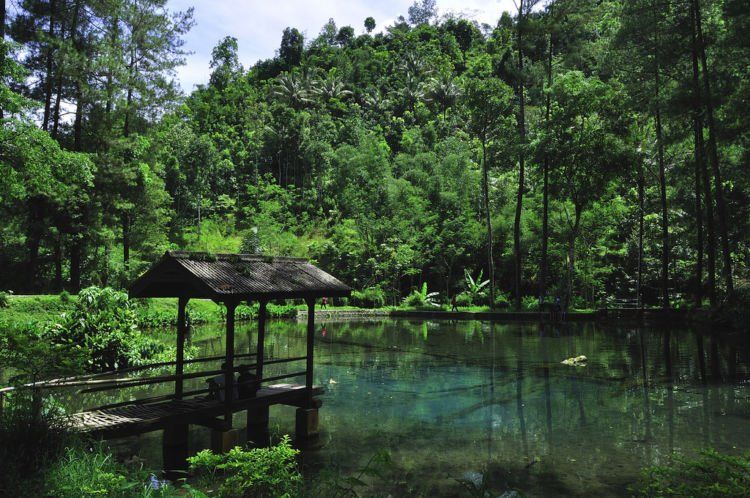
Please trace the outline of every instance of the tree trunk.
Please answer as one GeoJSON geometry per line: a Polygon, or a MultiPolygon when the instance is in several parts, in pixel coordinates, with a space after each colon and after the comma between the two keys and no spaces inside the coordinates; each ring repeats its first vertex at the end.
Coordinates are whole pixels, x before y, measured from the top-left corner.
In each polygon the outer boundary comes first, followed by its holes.
{"type": "Polygon", "coordinates": [[[702,29],[702,18],[700,0],[693,0],[693,5],[695,20],[695,26],[700,56],[701,66],[703,72],[704,102],[706,109],[706,118],[708,127],[709,153],[713,175],[716,201],[718,210],[717,223],[720,235],[722,248],[723,272],[727,294],[727,298],[731,301],[734,293],[731,256],[728,234],[727,221],[727,213],[723,190],[723,185],[718,155],[716,132],[713,107],[712,94],[704,39],[702,29]]]}
{"type": "MultiPolygon", "coordinates": [[[[6,9],[6,0],[0,0],[0,68],[4,67],[5,59],[5,47],[4,43],[5,31],[6,9]]],[[[0,120],[4,119],[4,113],[2,108],[0,106],[0,120]]]]}
{"type": "Polygon", "coordinates": [[[700,85],[700,80],[698,56],[698,46],[695,22],[695,6],[691,4],[691,49],[693,77],[694,113],[695,152],[697,165],[700,169],[699,173],[702,181],[703,197],[705,209],[706,236],[707,289],[711,308],[716,305],[716,288],[715,284],[716,272],[715,268],[716,250],[713,203],[710,181],[710,177],[706,160],[703,126],[704,126],[702,101],[703,97],[700,85]]]}
{"type": "Polygon", "coordinates": [[[521,232],[521,219],[523,204],[523,194],[525,179],[525,145],[526,141],[525,118],[525,101],[523,77],[524,63],[523,65],[522,26],[524,16],[523,12],[524,2],[521,0],[519,6],[519,14],[517,22],[518,62],[519,79],[518,83],[519,105],[518,127],[519,135],[519,171],[513,235],[514,241],[514,302],[516,309],[521,309],[521,296],[522,262],[520,242],[521,232]]]}
{"type": "Polygon", "coordinates": [[[637,288],[636,290],[639,309],[643,307],[642,291],[643,283],[642,279],[643,275],[643,257],[644,253],[643,248],[644,237],[645,201],[645,182],[643,166],[643,160],[639,158],[638,191],[639,215],[638,250],[637,288]]]}
{"type": "MultiPolygon", "coordinates": [[[[658,154],[659,172],[661,215],[662,249],[662,255],[661,259],[662,267],[661,279],[662,305],[665,309],[670,307],[669,292],[668,286],[669,280],[669,254],[670,254],[668,229],[669,229],[667,198],[666,187],[666,180],[664,158],[664,152],[660,110],[658,102],[655,113],[656,115],[656,129],[658,154]]],[[[658,76],[657,79],[657,100],[659,91],[658,88],[658,76]]]]}
{"type": "Polygon", "coordinates": [[[70,252],[70,292],[76,294],[80,291],[81,285],[81,270],[82,238],[79,234],[74,234],[71,239],[70,252]]]}
{"type": "Polygon", "coordinates": [[[126,274],[129,269],[130,251],[130,230],[131,222],[129,213],[123,213],[122,218],[122,232],[123,254],[124,265],[126,272],[126,274]]]}
{"type": "MultiPolygon", "coordinates": [[[[58,135],[60,118],[60,110],[62,95],[64,64],[64,60],[58,60],[55,88],[55,101],[54,108],[52,112],[52,127],[51,136],[57,140],[58,135]]],[[[65,39],[65,32],[66,28],[65,23],[65,19],[63,18],[60,23],[59,30],[59,38],[62,43],[65,39]]],[[[60,8],[64,11],[66,7],[64,0],[60,8]]]]}
{"type": "Polygon", "coordinates": [[[660,192],[662,245],[661,266],[661,282],[662,306],[666,309],[670,307],[669,292],[668,286],[669,282],[669,257],[670,253],[669,242],[669,227],[664,152],[664,148],[661,115],[660,89],[661,80],[659,50],[659,44],[660,42],[658,20],[655,25],[655,32],[654,57],[655,61],[654,70],[654,101],[655,107],[654,111],[655,117],[656,134],[660,192]]]}
{"type": "MultiPolygon", "coordinates": [[[[548,240],[549,236],[548,223],[549,192],[548,188],[549,184],[549,155],[545,149],[543,164],[543,198],[542,231],[541,254],[539,282],[539,291],[540,299],[546,300],[546,289],[548,266],[548,240]]],[[[547,85],[549,89],[552,84],[552,62],[553,58],[552,49],[552,40],[550,35],[548,43],[547,85]]],[[[550,115],[551,111],[551,99],[549,94],[546,94],[545,125],[549,132],[550,115]]]]}
{"type": "Polygon", "coordinates": [[[485,217],[487,233],[487,258],[490,293],[490,308],[494,310],[495,302],[494,264],[493,261],[493,250],[492,248],[493,240],[491,218],[489,200],[488,175],[488,168],[486,160],[486,147],[485,138],[482,141],[482,161],[483,179],[482,186],[483,192],[485,217]]]}
{"type": "Polygon", "coordinates": [[[27,274],[25,278],[28,283],[26,287],[29,291],[35,290],[35,286],[38,266],[38,262],[39,250],[44,230],[44,210],[43,201],[37,198],[30,198],[28,204],[27,251],[27,274]]]}
{"type": "Polygon", "coordinates": [[[63,256],[62,251],[62,233],[58,233],[55,242],[55,251],[54,255],[55,269],[55,278],[53,288],[55,292],[60,292],[62,289],[62,260],[63,256]]]}
{"type": "MultiPolygon", "coordinates": [[[[691,24],[691,52],[692,74],[693,110],[694,140],[695,174],[696,242],[697,253],[696,270],[696,291],[695,298],[697,306],[701,306],[703,299],[703,264],[704,256],[703,209],[701,203],[701,191],[704,186],[702,176],[706,169],[703,130],[703,119],[701,102],[702,98],[699,79],[699,72],[695,26],[695,12],[692,5],[690,10],[691,24]]],[[[713,220],[707,217],[707,222],[709,234],[708,255],[708,289],[711,306],[715,305],[715,244],[713,232],[713,220]]],[[[712,213],[710,185],[708,191],[704,190],[703,195],[707,213],[712,213]]]]}
{"type": "MultiPolygon", "coordinates": [[[[48,130],[51,108],[53,73],[53,52],[50,44],[47,48],[45,84],[45,96],[44,111],[42,123],[42,128],[46,131],[48,130]]],[[[54,30],[56,10],[56,0],[50,0],[50,15],[48,33],[50,40],[54,39],[54,30]]]]}
{"type": "Polygon", "coordinates": [[[568,260],[569,264],[568,273],[568,287],[565,305],[566,309],[572,304],[573,292],[573,284],[575,272],[575,245],[578,235],[582,210],[582,206],[575,204],[574,223],[568,242],[568,260]]]}
{"type": "Polygon", "coordinates": [[[130,122],[131,106],[133,98],[133,87],[136,68],[136,63],[134,49],[131,49],[129,69],[128,70],[128,77],[127,92],[125,112],[124,120],[123,133],[124,137],[128,137],[130,132],[130,122]]]}

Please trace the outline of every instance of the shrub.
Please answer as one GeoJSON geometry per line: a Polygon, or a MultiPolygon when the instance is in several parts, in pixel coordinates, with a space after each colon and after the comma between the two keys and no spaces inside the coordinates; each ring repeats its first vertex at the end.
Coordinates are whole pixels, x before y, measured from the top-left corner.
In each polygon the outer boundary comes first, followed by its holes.
{"type": "Polygon", "coordinates": [[[379,308],[385,306],[385,295],[382,289],[375,287],[371,287],[360,291],[353,291],[349,301],[352,306],[371,309],[374,308],[379,308]]]}
{"type": "Polygon", "coordinates": [[[468,307],[473,305],[473,296],[468,292],[465,291],[460,293],[456,296],[456,305],[459,307],[468,307]]]}
{"type": "Polygon", "coordinates": [[[0,291],[0,308],[7,308],[9,305],[9,296],[8,292],[0,291]]]}
{"type": "Polygon", "coordinates": [[[420,290],[414,290],[403,300],[403,304],[410,307],[420,308],[423,307],[438,307],[436,300],[439,293],[437,292],[428,292],[427,284],[425,281],[420,290]]]}
{"type": "Polygon", "coordinates": [[[72,299],[71,295],[68,291],[64,290],[59,294],[59,296],[60,302],[64,304],[68,304],[70,303],[72,299]]]}
{"type": "Polygon", "coordinates": [[[166,482],[159,479],[140,468],[132,468],[117,462],[112,455],[105,451],[100,444],[89,450],[79,447],[67,448],[61,459],[48,472],[45,481],[46,496],[58,498],[71,498],[104,496],[112,498],[123,498],[136,496],[151,497],[184,496],[166,482]]]}
{"type": "Polygon", "coordinates": [[[0,460],[2,467],[0,474],[0,496],[26,496],[43,495],[35,492],[41,472],[57,459],[64,447],[68,438],[58,411],[42,400],[39,394],[27,390],[14,392],[8,399],[6,406],[0,413],[0,460]]]}
{"type": "Polygon", "coordinates": [[[651,467],[644,470],[641,485],[637,492],[639,496],[659,497],[682,496],[719,497],[743,497],[750,496],[750,452],[740,456],[733,456],[723,455],[713,450],[705,450],[695,459],[685,459],[675,456],[675,464],[668,466],[651,467]]]}
{"type": "Polygon", "coordinates": [[[72,346],[86,353],[85,369],[93,372],[110,370],[145,363],[157,355],[162,359],[167,347],[149,337],[140,333],[135,312],[125,293],[116,291],[110,288],[102,288],[91,287],[81,291],[72,311],[62,315],[62,322],[51,327],[47,332],[50,340],[58,344],[72,346]]]}
{"type": "Polygon", "coordinates": [[[532,296],[524,296],[522,299],[522,308],[526,311],[538,311],[540,306],[538,297],[532,296]]]}
{"type": "Polygon", "coordinates": [[[495,298],[495,309],[506,309],[510,307],[510,298],[508,294],[502,292],[498,292],[495,298]]]}
{"type": "Polygon", "coordinates": [[[220,479],[219,496],[228,498],[256,496],[292,497],[301,494],[303,480],[295,459],[299,451],[291,448],[289,436],[284,436],[280,443],[273,447],[248,450],[236,447],[223,455],[217,455],[209,450],[204,450],[189,459],[190,469],[205,480],[220,479]]]}

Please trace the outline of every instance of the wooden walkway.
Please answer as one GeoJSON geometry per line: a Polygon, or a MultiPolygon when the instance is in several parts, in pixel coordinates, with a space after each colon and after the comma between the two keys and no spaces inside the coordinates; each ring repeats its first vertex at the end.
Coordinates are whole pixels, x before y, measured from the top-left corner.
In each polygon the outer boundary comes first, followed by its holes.
{"type": "MultiPolygon", "coordinates": [[[[225,406],[224,402],[201,397],[188,399],[163,401],[146,404],[133,404],[90,410],[73,414],[70,419],[73,430],[106,439],[134,435],[167,428],[179,424],[195,424],[220,429],[226,422],[219,418],[224,412],[225,406]]],[[[294,384],[277,384],[260,389],[254,398],[240,399],[232,403],[232,412],[280,404],[295,406],[306,406],[310,397],[305,386],[294,384]]],[[[312,397],[323,392],[321,387],[313,387],[312,397]]]]}

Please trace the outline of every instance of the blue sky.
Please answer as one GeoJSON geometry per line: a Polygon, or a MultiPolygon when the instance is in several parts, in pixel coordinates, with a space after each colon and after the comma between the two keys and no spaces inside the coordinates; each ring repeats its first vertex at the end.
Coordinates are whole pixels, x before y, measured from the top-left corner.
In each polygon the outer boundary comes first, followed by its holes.
{"type": "MultiPolygon", "coordinates": [[[[377,31],[390,24],[400,15],[406,16],[408,8],[414,0],[186,0],[169,0],[169,10],[185,10],[193,5],[196,24],[186,38],[186,49],[194,53],[187,57],[187,64],[177,70],[177,78],[185,92],[190,92],[195,85],[208,82],[211,51],[220,39],[228,35],[238,38],[240,61],[247,68],[258,60],[272,57],[278,48],[283,29],[288,26],[295,27],[306,34],[307,38],[316,36],[329,18],[333,18],[338,26],[351,25],[358,34],[364,32],[363,20],[370,15],[377,21],[377,31]]],[[[439,14],[456,13],[483,23],[494,24],[504,10],[514,11],[513,0],[437,0],[439,14]]]]}

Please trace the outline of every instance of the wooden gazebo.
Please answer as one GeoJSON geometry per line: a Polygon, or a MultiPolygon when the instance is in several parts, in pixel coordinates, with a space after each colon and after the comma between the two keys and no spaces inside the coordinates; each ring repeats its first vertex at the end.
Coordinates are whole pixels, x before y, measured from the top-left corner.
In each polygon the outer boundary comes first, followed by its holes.
{"type": "MultiPolygon", "coordinates": [[[[351,288],[304,259],[241,254],[216,254],[169,251],[129,287],[129,298],[178,297],[177,345],[174,399],[182,400],[183,388],[184,347],[186,332],[186,306],[191,298],[210,299],[226,306],[226,343],[224,377],[224,432],[231,430],[232,414],[242,408],[242,404],[233,399],[235,363],[235,311],[238,304],[255,302],[259,304],[257,347],[255,354],[255,374],[260,382],[278,380],[281,376],[266,379],[263,375],[264,361],[264,346],[267,303],[271,300],[286,299],[304,299],[308,307],[306,359],[306,370],[293,375],[305,375],[305,387],[297,392],[303,398],[294,402],[299,407],[297,421],[299,434],[301,424],[308,426],[317,422],[317,406],[314,402],[313,369],[315,310],[316,299],[324,297],[343,297],[351,295],[351,288]]],[[[253,424],[267,425],[268,408],[266,404],[264,414],[255,412],[257,420],[252,420],[252,411],[248,408],[248,432],[253,424]]]]}

